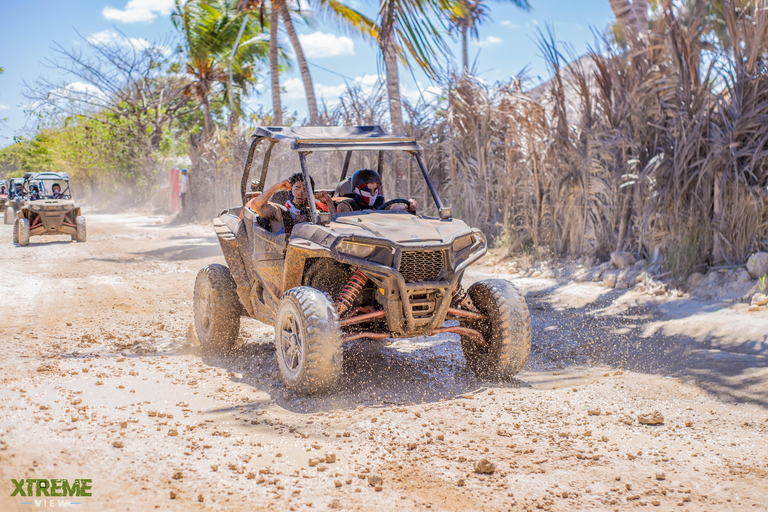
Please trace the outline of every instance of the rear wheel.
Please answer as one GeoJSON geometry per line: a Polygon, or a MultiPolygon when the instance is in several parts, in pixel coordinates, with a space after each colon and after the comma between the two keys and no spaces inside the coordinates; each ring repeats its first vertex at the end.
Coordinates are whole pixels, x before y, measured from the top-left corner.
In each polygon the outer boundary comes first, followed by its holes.
{"type": "Polygon", "coordinates": [[[8,206],[5,211],[4,223],[6,224],[10,224],[14,222],[15,218],[15,211],[13,207],[9,206],[8,206]]]}
{"type": "Polygon", "coordinates": [[[18,219],[15,219],[13,225],[13,241],[14,245],[19,243],[19,233],[18,235],[19,224],[18,219]]]}
{"type": "Polygon", "coordinates": [[[329,391],[334,387],[341,372],[343,356],[342,345],[342,334],[337,313],[333,304],[325,294],[313,288],[304,286],[291,289],[284,294],[281,300],[277,315],[275,327],[275,341],[278,364],[286,386],[303,395],[307,395],[329,391]]]}
{"type": "Polygon", "coordinates": [[[226,351],[234,345],[240,330],[240,314],[243,309],[236,292],[236,285],[227,267],[219,264],[210,264],[199,272],[195,282],[193,301],[195,331],[204,351],[226,351]]]}
{"type": "Polygon", "coordinates": [[[84,216],[76,216],[76,225],[77,233],[75,239],[78,242],[86,242],[86,222],[84,216]]]}
{"type": "Polygon", "coordinates": [[[473,322],[467,325],[480,331],[488,346],[482,346],[468,338],[462,337],[461,341],[466,363],[478,378],[510,378],[522,370],[528,359],[531,346],[531,327],[529,310],[524,299],[509,281],[498,279],[475,282],[467,291],[474,305],[487,316],[489,320],[473,322]]]}
{"type": "Polygon", "coordinates": [[[29,220],[25,218],[20,218],[22,219],[18,219],[18,242],[20,246],[25,246],[29,245],[30,233],[29,235],[30,227],[29,220]]]}

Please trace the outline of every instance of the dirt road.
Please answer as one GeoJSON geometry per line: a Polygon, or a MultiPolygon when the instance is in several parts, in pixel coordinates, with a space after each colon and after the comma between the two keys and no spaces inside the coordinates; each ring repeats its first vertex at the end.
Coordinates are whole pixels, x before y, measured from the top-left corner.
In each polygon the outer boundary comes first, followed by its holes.
{"type": "Polygon", "coordinates": [[[534,326],[532,360],[513,382],[482,382],[466,370],[458,342],[451,335],[414,342],[377,343],[361,341],[347,348],[341,385],[337,394],[300,399],[282,387],[268,326],[247,319],[237,351],[224,357],[203,357],[188,330],[192,318],[191,297],[196,272],[207,263],[224,261],[210,226],[172,225],[160,217],[89,214],[87,244],[75,244],[60,238],[33,238],[29,248],[11,245],[11,226],[0,225],[0,296],[2,355],[0,370],[0,511],[66,506],[84,510],[483,510],[768,510],[768,314],[746,312],[746,306],[699,302],[683,297],[655,303],[635,292],[555,279],[532,279],[506,274],[507,267],[477,266],[464,282],[495,276],[508,277],[526,292],[534,326]],[[91,496],[56,498],[15,495],[13,479],[91,479],[91,496]],[[660,425],[639,424],[637,416],[658,412],[664,419],[660,425]]]}

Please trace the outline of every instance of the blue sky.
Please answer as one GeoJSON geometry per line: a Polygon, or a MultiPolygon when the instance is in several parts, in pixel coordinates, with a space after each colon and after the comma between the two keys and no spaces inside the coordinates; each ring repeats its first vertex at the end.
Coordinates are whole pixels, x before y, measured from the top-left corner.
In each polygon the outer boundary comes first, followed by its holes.
{"type": "MultiPolygon", "coordinates": [[[[169,18],[174,0],[83,0],[76,2],[45,0],[29,0],[24,2],[0,1],[0,66],[6,70],[0,77],[0,148],[10,144],[14,135],[25,134],[32,128],[26,121],[22,108],[29,103],[24,97],[25,81],[31,84],[40,76],[68,79],[47,68],[44,62],[56,42],[69,49],[83,42],[77,34],[124,45],[123,33],[136,44],[158,41],[175,30],[169,18]]],[[[478,55],[477,75],[489,83],[507,79],[527,67],[529,76],[536,81],[548,76],[537,46],[537,29],[552,25],[557,39],[570,45],[577,54],[583,54],[594,40],[592,28],[602,31],[614,20],[608,0],[530,0],[533,9],[528,14],[500,1],[488,0],[492,19],[480,26],[480,40],[470,44],[470,62],[478,55]]],[[[379,68],[377,53],[372,44],[345,35],[335,27],[317,21],[310,26],[297,25],[310,66],[317,95],[333,106],[346,83],[360,83],[367,87],[377,79],[379,68]]],[[[302,86],[296,70],[281,76],[283,105],[304,116],[306,109],[302,86]]],[[[428,96],[430,83],[422,73],[415,71],[415,82],[408,70],[400,68],[403,95],[415,101],[420,92],[428,96]]],[[[267,87],[257,86],[248,102],[253,109],[261,105],[272,108],[267,87]]],[[[371,0],[351,0],[350,4],[373,18],[378,4],[371,0]]],[[[460,47],[453,44],[454,59],[459,67],[460,47]]]]}

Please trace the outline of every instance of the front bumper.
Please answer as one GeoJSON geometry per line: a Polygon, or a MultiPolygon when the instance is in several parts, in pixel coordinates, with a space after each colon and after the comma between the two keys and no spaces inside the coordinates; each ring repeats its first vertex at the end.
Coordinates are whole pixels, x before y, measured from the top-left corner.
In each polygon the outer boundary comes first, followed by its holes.
{"type": "Polygon", "coordinates": [[[385,317],[390,338],[409,337],[421,335],[428,335],[442,326],[451,303],[453,291],[461,279],[466,268],[485,254],[487,247],[485,238],[479,230],[474,229],[475,242],[455,254],[452,250],[453,242],[423,245],[419,247],[407,246],[377,239],[354,236],[337,239],[330,245],[330,251],[334,259],[360,269],[376,286],[375,299],[386,313],[385,317]],[[437,280],[413,282],[407,282],[400,270],[403,252],[422,252],[444,251],[445,257],[445,270],[437,280]],[[387,247],[392,251],[393,265],[389,266],[362,258],[358,258],[339,251],[339,245],[345,241],[387,247]]]}

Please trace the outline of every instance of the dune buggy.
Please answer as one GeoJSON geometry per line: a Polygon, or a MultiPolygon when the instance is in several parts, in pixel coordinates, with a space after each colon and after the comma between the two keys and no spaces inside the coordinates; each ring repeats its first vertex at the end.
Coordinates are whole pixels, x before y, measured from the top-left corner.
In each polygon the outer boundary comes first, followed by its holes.
{"type": "Polygon", "coordinates": [[[8,204],[9,195],[8,190],[8,184],[7,180],[0,180],[0,213],[4,213],[8,204]]]}
{"type": "Polygon", "coordinates": [[[6,224],[12,224],[15,219],[16,213],[20,208],[24,201],[24,195],[17,195],[15,192],[17,185],[23,189],[24,182],[24,178],[12,178],[8,187],[8,196],[5,201],[4,222],[6,224]]]}
{"type": "Polygon", "coordinates": [[[24,177],[24,198],[23,203],[18,204],[13,230],[13,242],[23,246],[29,245],[30,236],[47,235],[70,235],[72,241],[86,242],[86,228],[85,219],[81,214],[81,209],[71,197],[68,173],[42,172],[44,173],[27,173],[24,177]],[[54,190],[55,185],[59,187],[59,192],[55,195],[54,190]]]}
{"type": "Polygon", "coordinates": [[[487,252],[483,233],[452,217],[451,208],[444,207],[426,169],[421,147],[415,139],[389,136],[378,127],[353,127],[257,128],[253,134],[240,186],[243,203],[263,191],[274,146],[286,144],[295,155],[305,183],[309,183],[311,159],[324,152],[342,152],[344,157],[334,201],[349,190],[348,170],[354,152],[375,152],[380,174],[386,151],[414,159],[434,202],[436,217],[383,209],[391,203],[406,201],[400,198],[386,203],[380,209],[331,214],[316,209],[312,187],[306,187],[312,221],[295,225],[289,235],[273,234],[252,209],[241,206],[224,210],[213,223],[228,266],[209,264],[198,273],[194,290],[194,325],[203,350],[220,350],[232,347],[238,336],[242,314],[274,326],[277,360],[285,385],[304,395],[331,390],[341,372],[344,342],[359,339],[379,340],[451,333],[459,335],[467,365],[480,378],[508,378],[521,370],[529,357],[532,330],[526,302],[510,282],[498,279],[476,282],[464,292],[461,282],[465,269],[487,252]],[[259,179],[249,180],[258,146],[263,152],[259,179]]]}

